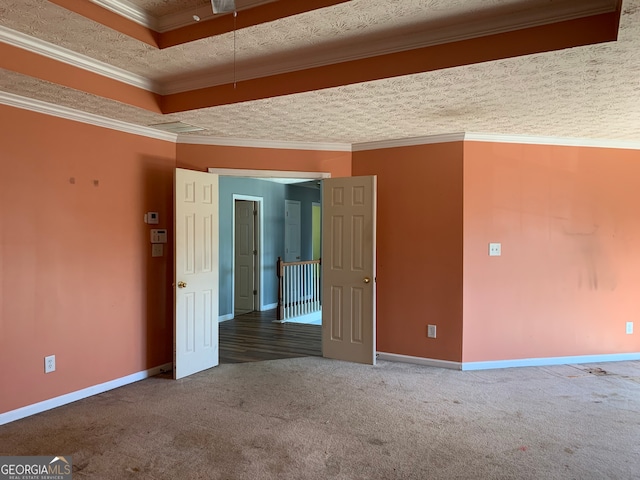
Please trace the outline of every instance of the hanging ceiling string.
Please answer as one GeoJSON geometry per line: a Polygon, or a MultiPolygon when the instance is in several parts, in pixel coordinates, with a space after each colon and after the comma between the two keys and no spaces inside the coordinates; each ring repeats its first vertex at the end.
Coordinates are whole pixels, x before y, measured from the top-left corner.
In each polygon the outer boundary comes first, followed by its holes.
{"type": "Polygon", "coordinates": [[[236,37],[237,15],[237,11],[234,10],[233,15],[234,19],[233,36],[233,88],[236,89],[236,37]]]}

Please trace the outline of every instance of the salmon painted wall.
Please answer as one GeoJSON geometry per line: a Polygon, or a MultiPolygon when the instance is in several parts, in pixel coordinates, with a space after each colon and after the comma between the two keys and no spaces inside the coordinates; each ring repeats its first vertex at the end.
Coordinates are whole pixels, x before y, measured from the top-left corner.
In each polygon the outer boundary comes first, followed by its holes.
{"type": "Polygon", "coordinates": [[[597,148],[465,142],[464,151],[464,321],[463,362],[640,352],[640,296],[637,289],[640,284],[640,188],[640,151],[597,148]],[[502,242],[502,256],[488,257],[488,242],[502,242]],[[635,321],[635,334],[625,335],[626,321],[635,321]]]}
{"type": "Polygon", "coordinates": [[[175,165],[175,144],[114,131],[0,105],[0,365],[0,413],[118,378],[172,361],[172,248],[167,248],[163,258],[150,258],[149,226],[143,223],[143,212],[159,211],[161,227],[172,231],[173,207],[173,173],[175,165]],[[44,356],[56,354],[56,372],[44,375],[44,356]]]}
{"type": "Polygon", "coordinates": [[[377,350],[382,352],[460,362],[462,353],[462,248],[463,206],[462,202],[463,142],[449,143],[353,152],[353,175],[377,175],[377,350]],[[435,324],[437,328],[437,339],[427,339],[427,324],[435,324]]]}
{"type": "Polygon", "coordinates": [[[186,144],[178,143],[177,148],[177,167],[182,168],[205,171],[209,168],[225,168],[292,171],[325,172],[331,173],[331,177],[343,177],[351,175],[351,152],[299,150],[202,145],[186,144]]]}

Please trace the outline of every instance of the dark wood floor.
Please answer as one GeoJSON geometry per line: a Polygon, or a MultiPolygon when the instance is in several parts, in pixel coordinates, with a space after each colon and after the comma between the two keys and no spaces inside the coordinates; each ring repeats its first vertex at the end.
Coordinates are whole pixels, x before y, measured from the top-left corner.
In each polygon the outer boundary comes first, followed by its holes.
{"type": "Polygon", "coordinates": [[[276,317],[276,310],[262,312],[253,312],[219,324],[220,363],[238,363],[309,356],[321,356],[321,326],[291,323],[273,323],[276,317]]]}

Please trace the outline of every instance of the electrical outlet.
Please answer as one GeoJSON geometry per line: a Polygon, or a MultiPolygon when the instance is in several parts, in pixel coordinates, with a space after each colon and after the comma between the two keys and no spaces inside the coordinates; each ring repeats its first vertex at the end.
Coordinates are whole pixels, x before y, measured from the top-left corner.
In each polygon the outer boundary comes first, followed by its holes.
{"type": "Polygon", "coordinates": [[[427,337],[430,338],[436,338],[436,325],[427,325],[427,337]]]}
{"type": "Polygon", "coordinates": [[[633,322],[626,322],[626,334],[633,334],[633,329],[634,325],[633,322]]]}
{"type": "Polygon", "coordinates": [[[55,371],[56,369],[56,362],[55,355],[45,356],[44,361],[45,366],[44,369],[45,373],[50,373],[55,371]]]}

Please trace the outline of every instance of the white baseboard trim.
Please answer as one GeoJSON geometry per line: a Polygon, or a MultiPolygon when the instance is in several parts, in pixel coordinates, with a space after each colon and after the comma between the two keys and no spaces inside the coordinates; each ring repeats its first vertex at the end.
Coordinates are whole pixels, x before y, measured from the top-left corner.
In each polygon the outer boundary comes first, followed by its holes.
{"type": "Polygon", "coordinates": [[[640,351],[635,353],[613,354],[571,356],[557,357],[535,358],[496,361],[462,362],[462,370],[466,371],[507,368],[520,367],[545,366],[572,364],[597,363],[640,360],[640,351]]]}
{"type": "Polygon", "coordinates": [[[234,314],[232,313],[230,314],[228,314],[219,316],[219,323],[222,322],[234,319],[234,314]]]}
{"type": "Polygon", "coordinates": [[[103,383],[89,387],[30,405],[0,414],[0,425],[2,425],[61,406],[95,395],[151,377],[167,371],[172,371],[173,363],[167,363],[162,365],[103,383]]]}
{"type": "Polygon", "coordinates": [[[640,360],[640,352],[617,354],[589,355],[556,357],[534,358],[493,361],[469,362],[457,362],[434,359],[381,352],[377,352],[377,359],[382,360],[415,364],[436,367],[467,371],[523,367],[529,367],[574,364],[597,363],[640,360]]]}
{"type": "Polygon", "coordinates": [[[273,304],[268,304],[262,305],[260,311],[266,311],[271,310],[277,308],[278,304],[276,303],[271,303],[273,304]]]}
{"type": "Polygon", "coordinates": [[[449,361],[419,357],[410,356],[399,354],[381,352],[377,352],[377,359],[387,361],[409,363],[427,366],[445,368],[450,369],[461,370],[461,363],[459,362],[449,361]]]}

